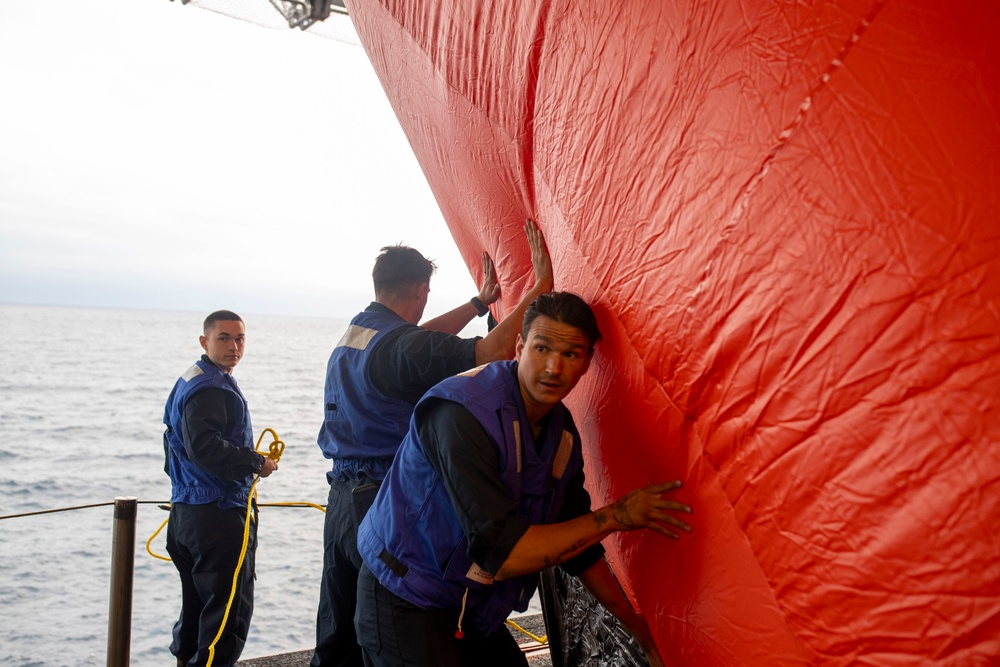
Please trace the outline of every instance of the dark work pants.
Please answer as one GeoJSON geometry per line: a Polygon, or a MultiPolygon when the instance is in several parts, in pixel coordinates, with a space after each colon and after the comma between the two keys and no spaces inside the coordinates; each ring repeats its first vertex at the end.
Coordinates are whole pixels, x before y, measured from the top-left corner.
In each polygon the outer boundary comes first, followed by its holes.
{"type": "Polygon", "coordinates": [[[503,626],[489,635],[481,635],[467,623],[463,624],[464,637],[460,640],[455,637],[460,609],[421,609],[397,596],[382,586],[368,568],[363,565],[359,577],[356,622],[356,629],[363,648],[366,667],[527,667],[527,660],[508,630],[503,626]]]}
{"type": "MultiPolygon", "coordinates": [[[[221,628],[232,589],[234,576],[242,547],[246,514],[246,509],[220,509],[216,504],[196,505],[178,503],[171,506],[166,547],[181,578],[182,604],[180,616],[174,627],[170,652],[183,664],[193,667],[206,665],[209,657],[209,648],[221,628]]],[[[245,645],[253,609],[253,597],[257,522],[252,520],[247,550],[241,569],[225,630],[214,648],[213,667],[228,667],[236,663],[245,645]]]]}
{"type": "Polygon", "coordinates": [[[361,480],[336,480],[331,483],[324,525],[324,563],[316,627],[316,645],[310,665],[314,667],[363,667],[363,660],[353,622],[356,604],[358,572],[362,562],[357,547],[358,527],[374,500],[379,483],[362,474],[361,480]]]}

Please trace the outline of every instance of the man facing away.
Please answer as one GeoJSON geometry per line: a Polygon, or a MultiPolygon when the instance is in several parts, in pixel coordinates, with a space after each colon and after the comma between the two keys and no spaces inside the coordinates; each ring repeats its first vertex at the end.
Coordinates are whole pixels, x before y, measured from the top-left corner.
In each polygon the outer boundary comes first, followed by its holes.
{"type": "Polygon", "coordinates": [[[368,667],[432,666],[465,667],[528,665],[503,622],[513,610],[525,611],[536,588],[540,569],[558,564],[577,577],[635,637],[654,667],[663,664],[646,621],[633,610],[605,561],[600,541],[613,532],[649,528],[673,539],[690,527],[669,513],[691,511],[688,506],[662,497],[680,485],[679,480],[637,489],[608,506],[592,511],[584,480],[580,435],[563,400],[587,370],[600,332],[590,307],[574,293],[554,292],[540,296],[528,307],[516,348],[516,360],[492,363],[440,382],[420,400],[395,461],[358,533],[358,546],[364,562],[359,579],[356,626],[368,667]]]}
{"type": "MultiPolygon", "coordinates": [[[[222,626],[243,544],[249,495],[255,474],[265,478],[279,468],[275,461],[255,452],[248,404],[231,373],[244,354],[246,335],[243,320],[230,310],[215,311],[205,319],[200,344],[206,353],[178,379],[166,402],[164,417],[166,428],[164,436],[165,470],[172,483],[171,507],[166,547],[180,576],[182,588],[182,608],[174,629],[170,651],[177,659],[177,666],[197,667],[208,663],[211,646],[222,626]]],[[[251,521],[247,550],[236,582],[237,587],[225,628],[214,647],[213,666],[226,667],[236,664],[245,644],[253,609],[253,583],[257,525],[255,516],[251,521]]]]}
{"type": "Polygon", "coordinates": [[[384,478],[408,426],[414,405],[427,390],[447,377],[491,361],[511,358],[526,307],[535,297],[553,288],[551,261],[537,225],[529,219],[524,228],[531,252],[535,284],[517,306],[483,338],[461,338],[457,335],[475,315],[485,315],[499,295],[493,264],[487,254],[483,254],[484,283],[478,297],[418,327],[426,304],[435,265],[412,248],[397,246],[384,247],[373,269],[375,301],[354,318],[329,359],[325,391],[325,420],[317,439],[325,457],[332,459],[332,469],[327,475],[330,486],[324,529],[324,564],[317,620],[317,641],[310,667],[362,667],[363,659],[354,628],[358,573],[362,562],[357,550],[357,529],[384,478]]]}

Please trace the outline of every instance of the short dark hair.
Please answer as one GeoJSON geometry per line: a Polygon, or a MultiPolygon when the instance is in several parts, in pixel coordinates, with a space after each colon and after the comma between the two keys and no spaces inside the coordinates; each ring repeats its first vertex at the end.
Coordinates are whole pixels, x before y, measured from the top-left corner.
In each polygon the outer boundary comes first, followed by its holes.
{"type": "Polygon", "coordinates": [[[419,251],[401,244],[381,248],[381,253],[376,259],[372,274],[376,295],[396,292],[405,287],[429,282],[432,275],[437,267],[433,261],[423,256],[419,251]]]}
{"type": "Polygon", "coordinates": [[[522,334],[522,340],[527,340],[532,323],[538,316],[542,315],[579,329],[589,340],[588,354],[592,352],[595,345],[602,337],[593,312],[589,304],[576,294],[569,292],[550,292],[539,296],[531,302],[527,308],[523,319],[522,334]]]}
{"type": "Polygon", "coordinates": [[[216,322],[223,321],[236,321],[243,322],[242,318],[234,312],[227,310],[219,310],[208,315],[204,321],[203,328],[204,335],[207,335],[214,326],[216,322]]]}

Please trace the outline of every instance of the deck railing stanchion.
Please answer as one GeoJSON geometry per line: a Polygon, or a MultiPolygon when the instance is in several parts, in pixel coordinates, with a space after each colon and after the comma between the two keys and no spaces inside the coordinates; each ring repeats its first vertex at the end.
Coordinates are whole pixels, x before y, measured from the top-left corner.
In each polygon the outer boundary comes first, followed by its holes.
{"type": "Polygon", "coordinates": [[[130,641],[134,571],[137,498],[133,497],[115,497],[110,592],[108,638],[107,667],[128,667],[130,658],[130,641]]]}

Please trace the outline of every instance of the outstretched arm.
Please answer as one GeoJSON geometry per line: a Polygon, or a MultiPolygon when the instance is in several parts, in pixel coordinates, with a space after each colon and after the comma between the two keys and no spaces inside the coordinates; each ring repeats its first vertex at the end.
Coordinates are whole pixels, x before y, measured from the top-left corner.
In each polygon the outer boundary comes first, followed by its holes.
{"type": "Polygon", "coordinates": [[[529,304],[537,297],[552,290],[554,282],[551,260],[541,232],[534,221],[527,219],[524,228],[531,252],[531,257],[535,278],[535,284],[523,297],[516,307],[485,337],[476,343],[476,365],[498,360],[507,360],[513,358],[517,336],[521,331],[524,314],[529,304]]]}
{"type": "Polygon", "coordinates": [[[539,571],[544,568],[560,564],[576,556],[614,532],[641,529],[651,529],[670,538],[679,539],[677,529],[690,533],[690,527],[669,512],[691,513],[691,508],[683,503],[664,499],[663,495],[681,486],[681,482],[677,480],[634,490],[608,506],[565,522],[529,526],[494,576],[498,581],[539,571]]]}
{"type": "MultiPolygon", "coordinates": [[[[425,329],[457,335],[479,314],[478,309],[472,304],[471,300],[447,312],[423,323],[419,326],[425,329]]],[[[483,305],[488,306],[493,303],[499,298],[500,290],[496,277],[494,264],[488,253],[484,251],[482,255],[482,264],[484,277],[482,287],[477,297],[483,305]]]]}
{"type": "Polygon", "coordinates": [[[663,667],[664,663],[655,644],[654,639],[645,618],[636,612],[629,602],[606,561],[603,558],[579,575],[580,580],[601,604],[621,622],[637,641],[645,654],[651,667],[663,667]]]}

